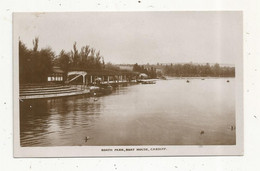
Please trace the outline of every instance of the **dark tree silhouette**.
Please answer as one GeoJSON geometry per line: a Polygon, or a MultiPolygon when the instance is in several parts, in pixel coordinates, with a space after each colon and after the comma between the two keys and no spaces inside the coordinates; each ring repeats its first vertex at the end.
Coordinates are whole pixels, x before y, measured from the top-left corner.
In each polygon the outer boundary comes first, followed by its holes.
{"type": "Polygon", "coordinates": [[[208,63],[205,65],[197,65],[190,63],[188,64],[182,64],[166,65],[163,69],[165,75],[173,76],[178,77],[235,77],[235,67],[220,67],[219,63],[212,66],[211,67],[208,63]]]}
{"type": "Polygon", "coordinates": [[[139,66],[137,63],[133,65],[133,70],[134,72],[138,72],[147,74],[150,78],[156,78],[157,76],[155,68],[151,67],[149,67],[145,68],[142,64],[142,66],[139,66]]]}
{"type": "Polygon", "coordinates": [[[60,66],[60,67],[64,72],[64,76],[65,76],[64,80],[65,80],[68,78],[66,77],[70,67],[71,63],[70,58],[70,54],[65,52],[66,51],[62,50],[61,51],[58,57],[57,62],[58,64],[56,65],[60,66]]]}
{"type": "Polygon", "coordinates": [[[55,55],[51,48],[47,48],[41,49],[39,52],[38,47],[39,40],[40,39],[36,38],[33,41],[33,49],[28,49],[25,45],[25,44],[20,41],[19,42],[19,71],[20,83],[40,83],[45,82],[47,81],[47,77],[52,71],[53,60],[55,55]]]}

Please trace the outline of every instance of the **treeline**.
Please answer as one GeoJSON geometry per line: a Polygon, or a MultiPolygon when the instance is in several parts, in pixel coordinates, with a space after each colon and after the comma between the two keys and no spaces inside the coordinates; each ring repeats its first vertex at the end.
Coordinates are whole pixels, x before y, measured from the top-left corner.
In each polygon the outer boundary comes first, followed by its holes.
{"type": "Polygon", "coordinates": [[[136,63],[136,64],[133,65],[133,71],[135,72],[146,73],[144,74],[148,75],[149,78],[155,78],[157,77],[156,70],[154,67],[148,67],[150,68],[146,67],[146,69],[142,64],[141,66],[136,63]]]}
{"type": "Polygon", "coordinates": [[[32,49],[28,49],[22,41],[19,41],[19,75],[20,83],[39,83],[47,81],[47,76],[51,73],[53,64],[53,61],[55,57],[55,55],[51,48],[44,48],[40,50],[38,50],[38,45],[39,41],[38,37],[33,40],[33,47],[32,49]]]}
{"type": "Polygon", "coordinates": [[[35,38],[33,41],[33,49],[28,49],[25,44],[21,41],[19,41],[19,73],[20,83],[40,83],[47,82],[47,76],[52,73],[52,69],[54,65],[59,67],[65,72],[64,75],[66,76],[68,71],[73,69],[82,70],[101,70],[105,67],[104,58],[101,56],[100,51],[96,51],[95,49],[88,46],[84,46],[78,51],[76,41],[73,45],[73,49],[69,52],[64,51],[66,50],[62,50],[57,57],[51,48],[44,48],[40,50],[38,49],[39,39],[35,38]]]}
{"type": "Polygon", "coordinates": [[[169,76],[182,77],[235,77],[235,67],[221,67],[220,65],[216,63],[216,64],[212,66],[207,63],[206,65],[200,65],[194,64],[190,63],[192,64],[176,64],[166,65],[163,69],[164,74],[169,76]]]}
{"type": "Polygon", "coordinates": [[[122,69],[120,69],[120,67],[111,63],[112,62],[109,62],[105,64],[105,69],[107,70],[118,71],[122,71],[122,69]]]}
{"type": "Polygon", "coordinates": [[[93,48],[89,48],[91,47],[87,45],[80,48],[82,49],[78,50],[77,48],[77,44],[76,41],[73,45],[73,50],[72,50],[69,52],[62,50],[55,60],[54,63],[55,65],[60,66],[63,71],[68,72],[69,69],[78,70],[87,70],[85,69],[92,70],[102,70],[105,66],[104,58],[101,56],[100,51],[97,51],[93,48]]]}

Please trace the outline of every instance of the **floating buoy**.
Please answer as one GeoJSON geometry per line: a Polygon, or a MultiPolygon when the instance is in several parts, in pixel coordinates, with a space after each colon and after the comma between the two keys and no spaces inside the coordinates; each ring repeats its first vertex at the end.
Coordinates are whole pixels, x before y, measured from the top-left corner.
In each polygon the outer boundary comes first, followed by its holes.
{"type": "Polygon", "coordinates": [[[86,137],[85,138],[85,142],[86,142],[91,138],[88,136],[86,137]]]}
{"type": "Polygon", "coordinates": [[[235,130],[235,126],[231,126],[230,128],[232,131],[235,130]]]}

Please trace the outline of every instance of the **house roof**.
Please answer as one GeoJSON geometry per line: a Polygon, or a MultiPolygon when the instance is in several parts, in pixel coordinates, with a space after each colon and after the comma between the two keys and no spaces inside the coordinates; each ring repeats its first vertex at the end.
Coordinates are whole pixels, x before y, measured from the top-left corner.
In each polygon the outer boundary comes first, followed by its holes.
{"type": "Polygon", "coordinates": [[[53,66],[52,71],[54,73],[59,73],[63,74],[64,72],[64,71],[60,69],[62,68],[55,66],[53,66]]]}
{"type": "Polygon", "coordinates": [[[144,73],[140,73],[139,76],[148,77],[148,75],[144,73]]]}
{"type": "MultiPolygon", "coordinates": [[[[140,74],[135,72],[124,70],[117,70],[119,71],[112,70],[108,70],[105,69],[101,70],[83,70],[87,72],[87,75],[103,76],[108,76],[123,75],[136,75],[140,74]]],[[[84,71],[81,69],[70,69],[73,71],[84,71]]]]}

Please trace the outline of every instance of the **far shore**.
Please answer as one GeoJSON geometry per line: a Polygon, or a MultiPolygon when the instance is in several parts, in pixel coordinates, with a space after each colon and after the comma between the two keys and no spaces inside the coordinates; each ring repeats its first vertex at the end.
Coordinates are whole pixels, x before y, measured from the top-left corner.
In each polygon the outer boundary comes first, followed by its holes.
{"type": "Polygon", "coordinates": [[[233,79],[236,77],[176,77],[170,76],[166,76],[164,77],[168,80],[175,79],[233,79]]]}

